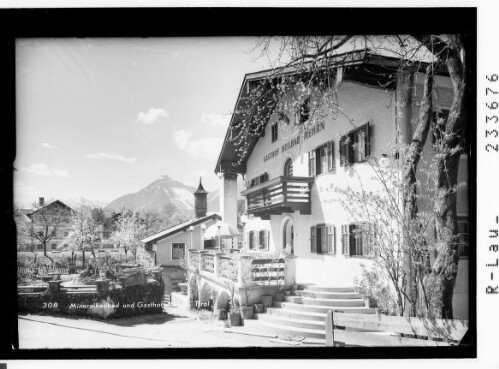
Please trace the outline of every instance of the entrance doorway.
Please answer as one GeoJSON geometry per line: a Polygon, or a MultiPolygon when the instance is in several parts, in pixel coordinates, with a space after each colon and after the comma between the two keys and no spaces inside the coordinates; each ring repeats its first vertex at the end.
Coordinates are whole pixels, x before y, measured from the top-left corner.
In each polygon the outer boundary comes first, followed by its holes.
{"type": "Polygon", "coordinates": [[[291,219],[288,219],[284,225],[283,230],[283,250],[289,250],[290,254],[294,256],[294,227],[293,223],[291,219]]]}

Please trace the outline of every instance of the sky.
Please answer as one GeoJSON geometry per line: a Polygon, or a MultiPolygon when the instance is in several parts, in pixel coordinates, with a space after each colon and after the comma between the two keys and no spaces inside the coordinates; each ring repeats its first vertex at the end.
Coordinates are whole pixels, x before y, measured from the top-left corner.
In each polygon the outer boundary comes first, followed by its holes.
{"type": "Polygon", "coordinates": [[[201,175],[206,189],[210,191],[217,189],[220,184],[214,170],[223,139],[245,74],[269,68],[268,60],[258,57],[255,38],[223,38],[80,39],[18,39],[16,45],[16,151],[14,187],[14,201],[26,207],[41,197],[48,199],[85,199],[107,203],[122,195],[135,192],[164,175],[189,185],[197,185],[201,175]]]}

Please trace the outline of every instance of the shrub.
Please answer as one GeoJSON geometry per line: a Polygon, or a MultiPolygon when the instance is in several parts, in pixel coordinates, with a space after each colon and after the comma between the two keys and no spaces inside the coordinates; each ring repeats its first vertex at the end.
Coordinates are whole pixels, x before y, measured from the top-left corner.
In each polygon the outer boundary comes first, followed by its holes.
{"type": "Polygon", "coordinates": [[[397,315],[397,305],[394,294],[390,290],[388,282],[380,270],[375,268],[367,269],[365,265],[361,265],[362,271],[361,277],[355,277],[354,282],[359,292],[369,299],[369,303],[370,307],[374,307],[379,309],[380,313],[388,315],[397,315]]]}

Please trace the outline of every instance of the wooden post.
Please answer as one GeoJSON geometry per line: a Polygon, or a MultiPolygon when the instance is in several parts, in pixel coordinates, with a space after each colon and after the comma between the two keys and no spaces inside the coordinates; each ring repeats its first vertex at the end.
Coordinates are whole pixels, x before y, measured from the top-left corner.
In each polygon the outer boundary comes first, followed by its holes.
{"type": "Polygon", "coordinates": [[[325,326],[326,338],[326,344],[324,344],[328,347],[333,347],[335,346],[334,339],[334,325],[333,314],[333,310],[329,310],[327,313],[325,326]]]}

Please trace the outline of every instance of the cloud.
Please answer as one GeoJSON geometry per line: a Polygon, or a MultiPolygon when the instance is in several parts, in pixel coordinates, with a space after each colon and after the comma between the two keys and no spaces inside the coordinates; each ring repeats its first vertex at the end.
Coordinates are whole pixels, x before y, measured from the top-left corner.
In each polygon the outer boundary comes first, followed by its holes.
{"type": "Polygon", "coordinates": [[[52,145],[48,143],[44,142],[45,143],[40,144],[44,147],[48,149],[56,149],[56,146],[52,145]]]}
{"type": "Polygon", "coordinates": [[[114,153],[95,153],[91,154],[87,154],[83,156],[90,159],[106,159],[120,161],[124,163],[131,164],[135,163],[137,159],[134,157],[130,158],[126,158],[118,154],[114,153]]]}
{"type": "Polygon", "coordinates": [[[66,170],[60,169],[51,169],[45,164],[41,163],[39,164],[33,164],[28,167],[22,167],[20,170],[27,173],[35,175],[44,176],[67,177],[68,177],[68,173],[66,170]]]}
{"type": "Polygon", "coordinates": [[[31,203],[38,197],[39,191],[37,187],[30,185],[20,181],[16,180],[14,183],[14,199],[16,203],[21,203],[23,207],[31,203]]]}
{"type": "Polygon", "coordinates": [[[145,125],[150,125],[158,123],[168,117],[168,112],[163,109],[157,108],[150,108],[148,112],[147,113],[141,112],[138,114],[137,118],[137,122],[141,123],[145,125]]]}
{"type": "Polygon", "coordinates": [[[178,148],[183,151],[187,152],[191,156],[197,158],[202,158],[200,157],[211,159],[217,157],[220,151],[221,146],[223,137],[213,138],[203,138],[196,140],[192,140],[193,131],[189,130],[179,130],[172,133],[178,148]]]}
{"type": "Polygon", "coordinates": [[[229,123],[230,119],[230,115],[229,114],[223,115],[225,114],[212,114],[204,113],[201,118],[202,123],[213,126],[218,126],[227,127],[229,123]]]}

